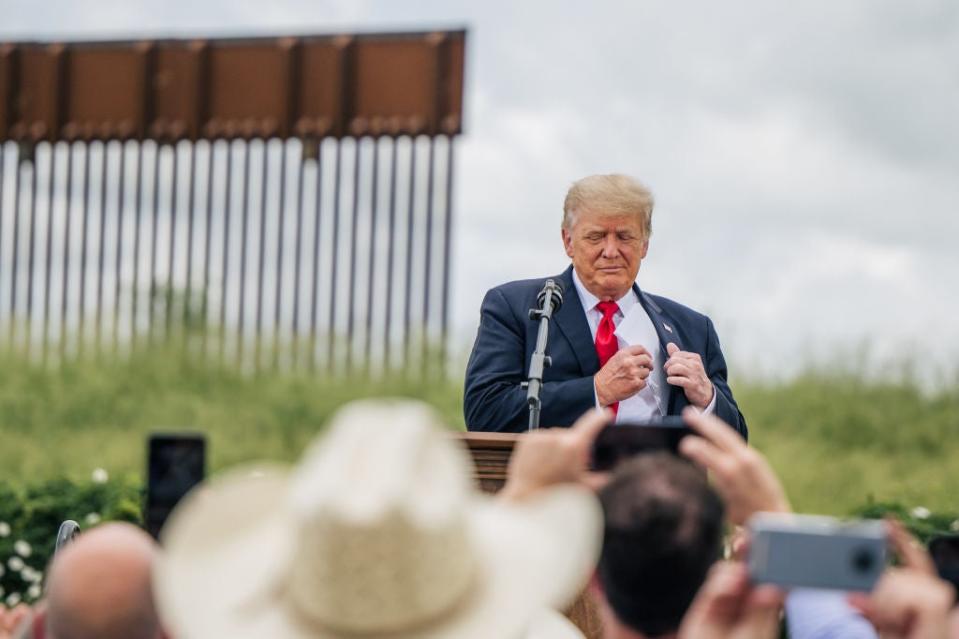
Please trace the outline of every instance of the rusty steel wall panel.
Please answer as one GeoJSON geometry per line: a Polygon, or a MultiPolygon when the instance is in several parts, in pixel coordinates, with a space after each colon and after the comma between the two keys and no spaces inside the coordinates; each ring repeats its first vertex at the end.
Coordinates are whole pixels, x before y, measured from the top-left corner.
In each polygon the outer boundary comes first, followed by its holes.
{"type": "Polygon", "coordinates": [[[201,45],[190,46],[179,42],[179,46],[157,46],[154,59],[153,80],[152,84],[154,112],[149,129],[149,137],[162,140],[197,139],[199,130],[199,116],[198,109],[200,94],[199,90],[200,74],[201,45]]]}
{"type": "Polygon", "coordinates": [[[241,123],[241,128],[246,136],[275,137],[288,130],[288,87],[290,83],[288,50],[265,44],[261,46],[240,47],[214,46],[209,52],[209,75],[212,83],[209,87],[208,126],[210,131],[223,130],[217,123],[241,123]]]}
{"type": "Polygon", "coordinates": [[[237,39],[164,40],[132,42],[0,43],[0,139],[25,141],[154,139],[165,142],[223,138],[345,137],[369,135],[455,135],[461,132],[465,31],[237,39]]]}
{"type": "MultiPolygon", "coordinates": [[[[351,99],[342,89],[346,83],[346,60],[353,40],[348,37],[340,37],[328,42],[315,41],[302,43],[299,55],[299,63],[302,77],[311,79],[299,85],[300,92],[297,103],[298,115],[294,127],[295,134],[302,136],[315,136],[320,137],[334,134],[334,127],[343,121],[351,99]]],[[[339,129],[335,134],[344,135],[346,131],[339,129]]]]}
{"type": "Polygon", "coordinates": [[[444,42],[446,49],[447,55],[441,57],[442,66],[440,71],[442,83],[441,88],[445,101],[444,107],[441,112],[440,130],[450,134],[457,133],[462,130],[462,119],[464,96],[465,37],[447,37],[444,42]]]}
{"type": "Polygon", "coordinates": [[[64,120],[72,125],[65,132],[67,138],[80,137],[126,138],[143,129],[144,115],[142,95],[144,89],[142,75],[142,61],[136,50],[128,47],[111,47],[105,46],[72,50],[69,54],[66,73],[68,91],[65,101],[67,109],[64,120]]]}
{"type": "Polygon", "coordinates": [[[354,106],[357,116],[350,124],[357,134],[368,133],[373,122],[384,122],[392,116],[398,118],[400,124],[416,134],[436,126],[438,87],[436,51],[434,46],[424,47],[416,42],[405,42],[397,45],[375,43],[358,51],[356,56],[357,78],[357,87],[354,106]]]}
{"type": "Polygon", "coordinates": [[[16,50],[11,44],[0,44],[0,140],[7,139],[9,135],[9,127],[8,122],[13,119],[13,100],[15,80],[15,59],[16,50]]]}
{"type": "Polygon", "coordinates": [[[19,138],[46,138],[59,129],[60,111],[61,106],[58,96],[61,85],[57,61],[62,54],[59,48],[50,47],[42,49],[29,48],[20,51],[17,61],[19,67],[16,72],[17,77],[20,82],[20,92],[15,91],[13,97],[14,112],[34,114],[32,118],[15,122],[9,127],[13,136],[19,138]]]}

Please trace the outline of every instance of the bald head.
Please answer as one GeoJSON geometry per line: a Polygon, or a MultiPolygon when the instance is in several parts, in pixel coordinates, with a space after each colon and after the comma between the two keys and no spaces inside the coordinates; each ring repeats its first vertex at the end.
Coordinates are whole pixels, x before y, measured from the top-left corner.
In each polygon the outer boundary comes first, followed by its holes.
{"type": "Polygon", "coordinates": [[[83,534],[56,556],[50,569],[47,592],[48,605],[47,616],[48,635],[55,639],[158,639],[162,634],[153,603],[151,584],[151,570],[157,546],[147,534],[130,524],[112,523],[103,525],[83,534]]]}

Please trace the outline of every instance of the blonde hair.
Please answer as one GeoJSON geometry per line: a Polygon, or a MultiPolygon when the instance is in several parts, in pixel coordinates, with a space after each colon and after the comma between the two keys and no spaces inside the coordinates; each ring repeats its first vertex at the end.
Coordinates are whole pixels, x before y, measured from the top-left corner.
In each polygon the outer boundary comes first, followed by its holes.
{"type": "Polygon", "coordinates": [[[636,215],[640,221],[647,239],[652,233],[651,220],[654,203],[654,199],[650,190],[640,182],[628,176],[620,174],[588,176],[573,183],[567,193],[564,203],[564,213],[562,225],[564,229],[571,230],[579,212],[586,211],[602,215],[636,215]]]}

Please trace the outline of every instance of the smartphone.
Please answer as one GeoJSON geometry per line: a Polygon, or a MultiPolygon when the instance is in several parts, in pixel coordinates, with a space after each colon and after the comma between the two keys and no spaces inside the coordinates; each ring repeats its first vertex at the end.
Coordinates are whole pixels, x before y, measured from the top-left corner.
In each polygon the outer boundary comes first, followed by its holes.
{"type": "Polygon", "coordinates": [[[937,536],[929,541],[928,549],[939,574],[942,579],[949,582],[959,591],[959,534],[937,536]]]}
{"type": "Polygon", "coordinates": [[[593,445],[591,460],[591,469],[598,471],[608,471],[621,461],[644,452],[663,450],[678,453],[679,442],[692,432],[677,415],[646,422],[622,423],[611,423],[600,432],[593,445]]]}
{"type": "Polygon", "coordinates": [[[796,587],[870,592],[887,565],[887,538],[884,522],[877,520],[844,521],[829,517],[785,514],[759,513],[748,522],[750,534],[748,570],[753,583],[768,583],[787,588],[796,587]]]}
{"type": "Polygon", "coordinates": [[[148,441],[148,460],[146,501],[144,515],[144,528],[156,539],[170,513],[180,500],[184,496],[195,486],[204,480],[206,467],[206,441],[204,435],[192,433],[179,433],[175,434],[152,434],[148,441]]]}

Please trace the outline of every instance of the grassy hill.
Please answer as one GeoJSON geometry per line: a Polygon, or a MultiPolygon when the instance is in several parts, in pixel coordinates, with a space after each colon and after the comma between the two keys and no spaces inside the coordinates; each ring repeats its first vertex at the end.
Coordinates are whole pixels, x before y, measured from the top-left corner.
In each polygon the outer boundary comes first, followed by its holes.
{"type": "MultiPolygon", "coordinates": [[[[15,485],[61,477],[87,479],[94,468],[105,468],[110,474],[140,477],[147,431],[185,429],[206,431],[210,439],[211,466],[214,470],[255,458],[294,460],[338,405],[357,397],[388,395],[416,396],[437,406],[453,428],[462,428],[460,379],[430,383],[397,377],[385,380],[337,379],[278,373],[247,375],[192,362],[177,353],[148,350],[123,361],[82,361],[46,369],[12,353],[0,357],[0,482],[15,485]]],[[[959,386],[928,395],[910,381],[893,384],[870,383],[861,375],[809,374],[778,384],[738,380],[733,386],[750,426],[751,442],[771,459],[799,510],[844,515],[871,499],[949,511],[959,508],[953,485],[959,480],[959,386]]]]}
{"type": "Polygon", "coordinates": [[[959,480],[959,388],[954,387],[929,394],[909,381],[891,384],[865,381],[860,375],[829,375],[821,373],[804,375],[776,386],[742,382],[735,390],[751,428],[751,443],[767,455],[784,482],[797,509],[811,512],[846,513],[849,506],[864,500],[892,501],[955,512],[959,507],[955,486],[959,480]]]}

